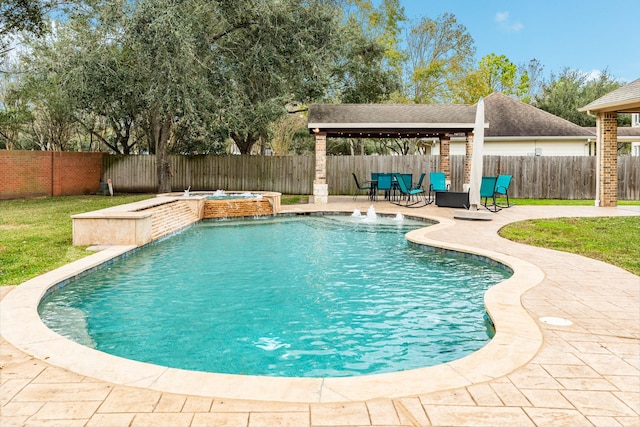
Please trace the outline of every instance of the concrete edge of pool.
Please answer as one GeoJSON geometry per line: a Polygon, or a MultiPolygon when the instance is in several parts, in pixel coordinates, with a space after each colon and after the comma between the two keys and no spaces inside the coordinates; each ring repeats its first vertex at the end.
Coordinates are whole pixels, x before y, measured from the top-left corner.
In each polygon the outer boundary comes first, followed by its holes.
{"type": "Polygon", "coordinates": [[[512,277],[490,288],[485,295],[485,305],[496,326],[496,335],[485,347],[461,359],[435,366],[394,373],[342,378],[301,378],[261,377],[208,373],[169,368],[125,359],[88,348],[58,335],[43,324],[37,312],[38,304],[49,288],[88,269],[94,268],[134,249],[134,246],[114,246],[28,281],[15,288],[0,301],[0,322],[4,338],[17,348],[48,363],[83,375],[117,384],[141,387],[164,392],[234,399],[291,402],[342,402],[383,398],[393,398],[461,387],[490,380],[508,374],[531,360],[541,347],[543,340],[542,334],[536,323],[521,306],[520,299],[524,292],[542,282],[544,274],[539,268],[523,260],[489,250],[432,240],[427,236],[432,232],[453,226],[456,221],[438,216],[418,214],[414,216],[436,221],[438,224],[410,232],[407,237],[411,242],[487,257],[506,265],[514,271],[512,277]]]}

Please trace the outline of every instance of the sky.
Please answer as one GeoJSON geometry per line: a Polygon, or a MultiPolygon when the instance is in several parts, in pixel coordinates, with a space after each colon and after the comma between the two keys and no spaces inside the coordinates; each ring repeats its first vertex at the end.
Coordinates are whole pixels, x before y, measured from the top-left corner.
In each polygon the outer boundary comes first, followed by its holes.
{"type": "Polygon", "coordinates": [[[640,78],[640,1],[636,0],[410,0],[400,0],[408,20],[418,20],[424,17],[434,19],[445,13],[455,14],[457,22],[465,26],[475,42],[477,60],[489,54],[505,55],[515,65],[527,64],[532,59],[537,59],[543,67],[543,77],[547,79],[552,72],[556,77],[566,68],[596,75],[606,69],[613,78],[627,83],[640,78]]]}

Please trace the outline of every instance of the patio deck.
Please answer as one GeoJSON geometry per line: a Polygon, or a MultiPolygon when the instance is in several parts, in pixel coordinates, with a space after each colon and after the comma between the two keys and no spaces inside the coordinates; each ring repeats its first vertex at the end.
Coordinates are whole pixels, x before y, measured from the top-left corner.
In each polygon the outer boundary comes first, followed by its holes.
{"type": "MultiPolygon", "coordinates": [[[[616,267],[580,256],[518,244],[498,237],[497,231],[507,223],[530,218],[569,216],[607,216],[640,215],[639,206],[612,208],[545,206],[516,206],[495,214],[493,222],[453,220],[453,209],[430,206],[418,209],[401,208],[385,202],[353,201],[348,197],[331,198],[322,211],[365,211],[373,203],[378,213],[421,214],[451,224],[429,231],[427,239],[486,250],[523,260],[539,268],[544,274],[541,283],[527,291],[519,298],[530,322],[533,318],[542,338],[538,350],[528,361],[495,378],[479,378],[464,387],[453,387],[442,382],[439,390],[416,394],[412,392],[395,397],[320,403],[296,402],[277,402],[266,388],[258,401],[176,393],[112,383],[66,370],[30,356],[12,346],[2,337],[0,343],[0,425],[7,426],[305,426],[640,426],[640,278],[616,267]],[[537,320],[549,316],[572,320],[571,326],[554,326],[537,320]]],[[[312,205],[282,206],[282,212],[316,211],[319,207],[312,205]]],[[[508,365],[513,354],[493,354],[495,366],[508,365]]],[[[0,291],[3,298],[13,290],[5,286],[0,291]]]]}

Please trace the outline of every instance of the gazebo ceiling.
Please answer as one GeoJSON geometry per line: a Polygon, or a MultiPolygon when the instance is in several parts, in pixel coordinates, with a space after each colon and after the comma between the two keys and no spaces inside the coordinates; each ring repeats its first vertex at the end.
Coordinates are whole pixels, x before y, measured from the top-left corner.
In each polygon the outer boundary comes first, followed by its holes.
{"type": "Polygon", "coordinates": [[[308,126],[310,133],[324,133],[329,137],[395,138],[436,137],[448,134],[465,133],[472,132],[474,128],[476,105],[437,105],[403,104],[314,104],[309,106],[309,115],[308,126]]]}

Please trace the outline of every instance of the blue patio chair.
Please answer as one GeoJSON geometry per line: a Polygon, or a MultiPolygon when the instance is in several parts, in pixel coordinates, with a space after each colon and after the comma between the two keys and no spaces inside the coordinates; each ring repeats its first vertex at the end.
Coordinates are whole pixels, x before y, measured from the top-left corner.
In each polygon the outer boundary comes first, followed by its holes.
{"type": "Polygon", "coordinates": [[[506,205],[498,205],[496,202],[496,205],[502,208],[508,208],[512,206],[509,200],[508,190],[512,179],[512,175],[498,175],[495,186],[495,198],[502,197],[506,198],[506,205]]]}
{"type": "Polygon", "coordinates": [[[371,175],[371,196],[370,198],[377,201],[378,185],[378,177],[379,173],[376,173],[372,172],[371,175]]]}
{"type": "Polygon", "coordinates": [[[354,179],[356,187],[356,191],[354,193],[353,200],[356,200],[357,197],[360,192],[366,191],[370,199],[372,196],[372,188],[374,188],[370,185],[361,185],[359,182],[357,177],[355,173],[351,173],[354,179]]]}
{"type": "Polygon", "coordinates": [[[393,187],[392,179],[392,175],[389,173],[379,173],[377,183],[377,189],[385,192],[384,195],[385,199],[390,199],[391,195],[391,191],[393,187]]]}
{"type": "Polygon", "coordinates": [[[428,203],[433,203],[435,200],[435,192],[440,192],[449,191],[449,186],[446,182],[446,176],[444,172],[430,172],[430,176],[429,197],[428,203]]]}
{"type": "Polygon", "coordinates": [[[422,185],[424,179],[426,175],[426,173],[421,173],[420,178],[419,176],[418,182],[411,188],[414,189],[418,189],[423,188],[422,185]]]}
{"type": "Polygon", "coordinates": [[[402,173],[404,174],[400,174],[405,184],[409,189],[413,188],[413,178],[412,174],[406,174],[402,173]]]}
{"type": "Polygon", "coordinates": [[[493,212],[497,212],[501,208],[497,206],[495,196],[495,189],[496,185],[497,177],[493,176],[483,176],[482,179],[480,189],[480,198],[484,199],[483,206],[487,209],[493,212]],[[488,205],[489,197],[492,201],[491,205],[488,205]]]}
{"type": "MultiPolygon", "coordinates": [[[[399,185],[397,182],[397,178],[395,173],[393,173],[393,199],[403,197],[403,193],[399,191],[399,185]]],[[[405,186],[409,189],[413,188],[412,182],[413,178],[412,174],[400,173],[399,176],[404,180],[405,186]]]]}
{"type": "Polygon", "coordinates": [[[409,207],[418,207],[427,205],[427,201],[425,195],[424,189],[411,189],[406,183],[401,174],[397,173],[393,173],[394,177],[397,183],[399,191],[401,196],[397,202],[391,202],[395,204],[401,205],[400,199],[406,199],[404,206],[409,207]],[[422,202],[422,205],[416,206],[417,205],[422,202]]]}

